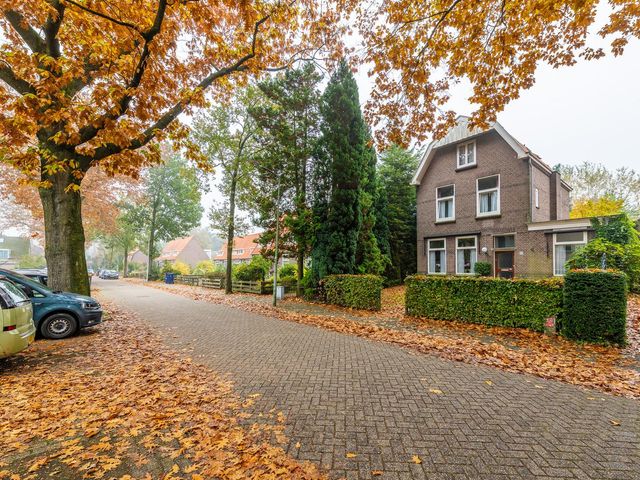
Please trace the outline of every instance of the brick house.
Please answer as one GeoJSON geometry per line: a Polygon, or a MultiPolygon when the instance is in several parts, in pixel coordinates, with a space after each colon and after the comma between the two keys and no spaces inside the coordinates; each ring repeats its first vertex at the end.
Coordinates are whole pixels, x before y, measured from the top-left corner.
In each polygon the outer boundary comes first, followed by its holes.
{"type": "Polygon", "coordinates": [[[491,262],[493,274],[502,278],[525,277],[538,278],[564,274],[564,263],[579,246],[584,245],[593,234],[590,219],[569,219],[571,187],[537,155],[515,139],[496,121],[487,130],[469,129],[469,117],[460,116],[456,125],[445,137],[430,144],[421,160],[412,183],[417,186],[418,273],[459,275],[473,274],[476,261],[491,262]]]}
{"type": "Polygon", "coordinates": [[[201,261],[210,259],[205,252],[200,243],[194,236],[190,236],[173,240],[169,242],[164,246],[160,255],[156,260],[161,264],[166,262],[173,263],[177,261],[187,264],[193,268],[201,261]]]}
{"type": "MultiPolygon", "coordinates": [[[[257,242],[260,237],[261,233],[254,233],[239,237],[234,237],[232,253],[232,263],[234,264],[249,263],[253,257],[261,254],[261,247],[257,242]]],[[[227,242],[224,242],[221,247],[220,250],[214,253],[212,260],[215,264],[222,265],[226,265],[227,246],[227,242]]]]}

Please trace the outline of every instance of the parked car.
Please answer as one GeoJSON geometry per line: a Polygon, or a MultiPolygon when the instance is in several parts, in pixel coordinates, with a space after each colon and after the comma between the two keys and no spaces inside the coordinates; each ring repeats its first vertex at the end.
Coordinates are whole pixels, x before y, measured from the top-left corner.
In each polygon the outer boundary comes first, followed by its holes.
{"type": "Polygon", "coordinates": [[[88,267],[87,272],[90,277],[94,275],[94,270],[92,268],[89,268],[88,267]]]}
{"type": "Polygon", "coordinates": [[[53,291],[46,286],[28,277],[12,271],[0,269],[0,274],[8,278],[21,288],[26,295],[31,298],[33,309],[33,321],[38,332],[46,338],[57,339],[65,338],[75,333],[78,329],[98,325],[102,320],[102,307],[94,298],[74,293],[57,291],[53,291]]]}
{"type": "Polygon", "coordinates": [[[31,302],[25,293],[7,278],[0,276],[0,358],[4,358],[15,354],[27,348],[35,339],[36,330],[33,320],[33,312],[31,302]]]}
{"type": "Polygon", "coordinates": [[[46,270],[38,269],[16,269],[15,272],[21,274],[38,282],[46,286],[48,279],[48,273],[46,270]]]}
{"type": "Polygon", "coordinates": [[[119,279],[119,274],[117,271],[111,270],[102,270],[99,276],[99,278],[104,279],[119,279]]]}

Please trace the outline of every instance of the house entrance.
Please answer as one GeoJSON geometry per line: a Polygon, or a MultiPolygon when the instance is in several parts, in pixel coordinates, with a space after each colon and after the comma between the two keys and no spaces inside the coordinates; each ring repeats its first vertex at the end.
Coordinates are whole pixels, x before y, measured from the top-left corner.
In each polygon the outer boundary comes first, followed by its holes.
{"type": "Polygon", "coordinates": [[[514,278],[514,251],[499,251],[495,253],[495,276],[501,278],[510,279],[514,278]]]}

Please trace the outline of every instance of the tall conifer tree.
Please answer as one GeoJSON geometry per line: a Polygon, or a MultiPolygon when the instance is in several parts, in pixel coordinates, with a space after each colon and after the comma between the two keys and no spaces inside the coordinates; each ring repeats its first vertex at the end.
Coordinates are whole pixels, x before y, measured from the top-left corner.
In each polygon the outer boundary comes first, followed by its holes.
{"type": "Polygon", "coordinates": [[[318,280],[328,274],[351,274],[357,272],[356,255],[359,234],[362,222],[361,205],[361,185],[366,146],[365,142],[367,131],[360,108],[357,85],[348,64],[343,60],[331,78],[321,100],[322,133],[317,154],[314,188],[314,218],[317,230],[312,255],[313,279],[318,280]]]}

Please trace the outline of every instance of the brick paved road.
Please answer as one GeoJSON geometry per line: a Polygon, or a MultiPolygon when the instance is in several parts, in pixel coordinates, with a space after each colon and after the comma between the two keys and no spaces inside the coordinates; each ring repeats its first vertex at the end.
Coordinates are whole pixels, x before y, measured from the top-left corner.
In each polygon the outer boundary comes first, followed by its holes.
{"type": "Polygon", "coordinates": [[[439,359],[433,356],[413,353],[390,345],[248,313],[228,307],[194,301],[151,288],[114,281],[96,281],[105,296],[138,313],[154,326],[173,329],[166,337],[170,343],[193,348],[193,358],[218,371],[231,374],[240,395],[261,394],[253,409],[258,412],[275,408],[286,415],[291,454],[298,458],[313,461],[330,470],[335,477],[370,478],[372,470],[384,470],[383,479],[519,479],[523,478],[640,479],[640,402],[604,395],[557,382],[439,359]],[[422,465],[411,463],[412,454],[420,456],[422,465]],[[357,453],[356,458],[346,459],[346,452],[357,453]],[[612,426],[611,420],[619,421],[621,426],[612,426]]]}

